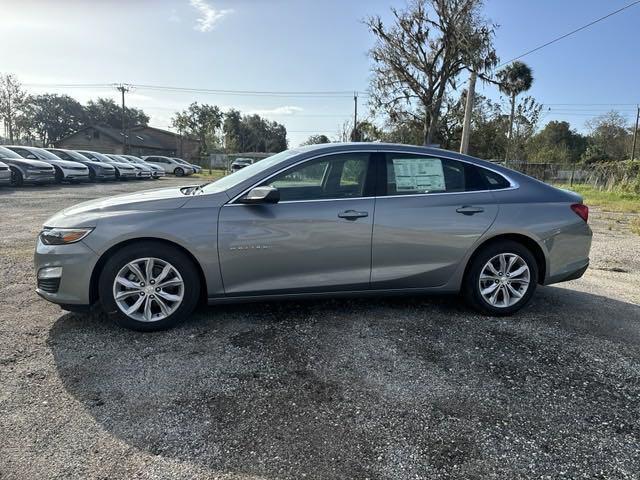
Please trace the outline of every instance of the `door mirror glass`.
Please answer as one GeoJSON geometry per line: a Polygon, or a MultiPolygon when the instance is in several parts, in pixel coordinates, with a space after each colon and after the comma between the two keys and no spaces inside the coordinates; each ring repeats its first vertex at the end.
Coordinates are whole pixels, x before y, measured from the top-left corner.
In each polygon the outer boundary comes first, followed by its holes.
{"type": "Polygon", "coordinates": [[[270,186],[259,186],[261,187],[256,187],[251,190],[244,196],[239,200],[240,203],[249,204],[263,204],[267,203],[272,204],[278,203],[280,199],[280,193],[278,189],[270,186]]]}

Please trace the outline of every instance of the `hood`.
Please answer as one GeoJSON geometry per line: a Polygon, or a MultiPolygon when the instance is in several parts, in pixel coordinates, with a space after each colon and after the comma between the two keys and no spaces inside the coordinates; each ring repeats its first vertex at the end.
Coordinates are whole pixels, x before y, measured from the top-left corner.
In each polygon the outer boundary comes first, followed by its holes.
{"type": "Polygon", "coordinates": [[[153,211],[174,209],[182,207],[191,197],[184,195],[179,187],[156,189],[93,200],[81,203],[63,210],[47,220],[43,225],[54,227],[81,226],[87,227],[95,226],[99,218],[127,212],[153,211]]]}
{"type": "Polygon", "coordinates": [[[42,161],[48,163],[56,165],[65,168],[74,168],[81,167],[85,168],[87,167],[83,164],[79,162],[65,160],[59,159],[42,159],[42,161]]]}
{"type": "Polygon", "coordinates": [[[110,163],[110,165],[111,165],[124,170],[135,170],[135,167],[132,165],[124,163],[116,162],[110,163]]]}

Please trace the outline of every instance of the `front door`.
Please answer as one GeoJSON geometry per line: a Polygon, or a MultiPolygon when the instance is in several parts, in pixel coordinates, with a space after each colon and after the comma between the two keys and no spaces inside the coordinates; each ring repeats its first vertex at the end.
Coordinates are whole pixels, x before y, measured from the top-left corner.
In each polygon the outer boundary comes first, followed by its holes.
{"type": "Polygon", "coordinates": [[[382,195],[376,200],[376,214],[373,234],[371,287],[387,289],[433,287],[444,285],[452,276],[467,253],[483,233],[490,227],[497,215],[498,207],[482,176],[480,167],[465,162],[425,155],[386,153],[382,177],[386,179],[382,195]]]}
{"type": "Polygon", "coordinates": [[[375,201],[373,195],[374,169],[368,153],[356,152],[322,156],[291,167],[261,183],[279,189],[280,201],[276,204],[254,204],[230,203],[221,208],[219,219],[219,255],[225,293],[235,295],[268,294],[325,291],[361,290],[369,287],[371,267],[371,240],[375,201]]]}

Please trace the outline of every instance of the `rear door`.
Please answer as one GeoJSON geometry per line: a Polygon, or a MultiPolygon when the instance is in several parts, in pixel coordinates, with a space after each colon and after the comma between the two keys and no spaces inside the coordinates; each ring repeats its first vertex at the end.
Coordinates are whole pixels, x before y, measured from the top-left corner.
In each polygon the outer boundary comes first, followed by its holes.
{"type": "Polygon", "coordinates": [[[369,289],[371,265],[371,239],[375,201],[373,194],[375,175],[369,153],[355,152],[322,156],[291,167],[262,183],[277,188],[281,198],[278,204],[254,204],[230,203],[221,208],[219,219],[219,256],[225,292],[233,295],[353,290],[369,289]]]}
{"type": "Polygon", "coordinates": [[[380,180],[383,192],[377,199],[372,249],[372,288],[405,288],[436,287],[446,283],[459,265],[465,254],[491,225],[496,217],[498,208],[477,167],[470,163],[427,155],[387,153],[383,155],[380,180]]]}

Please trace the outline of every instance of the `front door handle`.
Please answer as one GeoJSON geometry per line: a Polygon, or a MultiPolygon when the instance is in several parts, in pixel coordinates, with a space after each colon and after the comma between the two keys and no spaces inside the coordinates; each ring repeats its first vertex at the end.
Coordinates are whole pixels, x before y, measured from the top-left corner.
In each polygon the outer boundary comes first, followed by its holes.
{"type": "Polygon", "coordinates": [[[458,213],[466,215],[471,215],[484,212],[484,209],[480,207],[468,206],[462,206],[456,209],[457,214],[458,213]]]}
{"type": "Polygon", "coordinates": [[[347,210],[339,213],[337,217],[349,220],[355,220],[359,218],[368,217],[368,212],[351,210],[347,210]]]}

